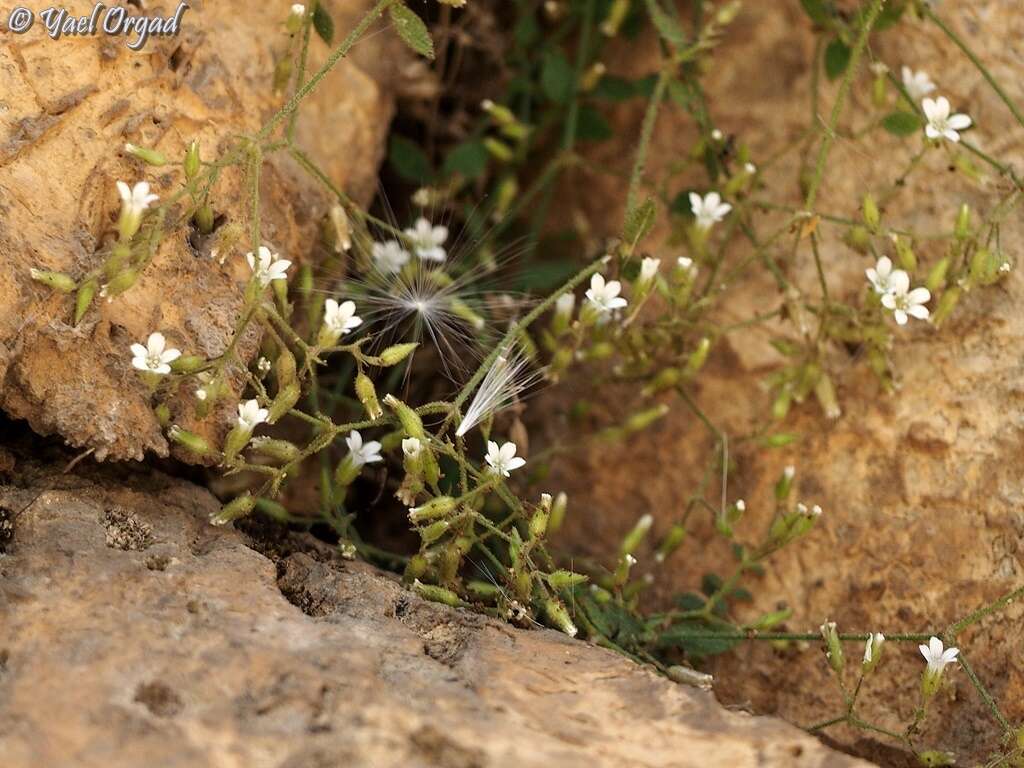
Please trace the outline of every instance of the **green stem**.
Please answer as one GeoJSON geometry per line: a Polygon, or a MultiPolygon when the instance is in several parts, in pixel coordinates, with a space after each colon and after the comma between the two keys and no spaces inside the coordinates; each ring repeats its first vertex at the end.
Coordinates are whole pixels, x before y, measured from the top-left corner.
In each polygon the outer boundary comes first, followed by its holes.
{"type": "Polygon", "coordinates": [[[955,43],[974,65],[1008,108],[1020,125],[1024,127],[1024,116],[989,71],[960,37],[937,16],[926,4],[922,3],[921,7],[926,17],[936,24],[951,41],[955,43]]]}
{"type": "Polygon", "coordinates": [[[872,0],[859,35],[853,47],[849,61],[826,128],[816,162],[815,171],[808,189],[804,206],[807,211],[813,210],[819,188],[823,178],[827,159],[835,136],[839,118],[852,84],[853,77],[858,68],[860,59],[871,31],[881,10],[884,0],[872,0]]]}
{"type": "Polygon", "coordinates": [[[663,100],[666,89],[674,68],[671,64],[667,63],[663,67],[647,105],[641,128],[641,134],[629,183],[626,202],[626,218],[630,216],[637,206],[637,198],[646,165],[647,156],[661,101],[663,100]]]}

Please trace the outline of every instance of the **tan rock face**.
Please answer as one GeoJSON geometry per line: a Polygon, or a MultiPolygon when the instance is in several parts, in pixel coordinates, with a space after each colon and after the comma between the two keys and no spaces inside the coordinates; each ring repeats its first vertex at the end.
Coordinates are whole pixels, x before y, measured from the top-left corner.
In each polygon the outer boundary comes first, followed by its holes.
{"type": "Polygon", "coordinates": [[[709,694],[678,686],[617,656],[547,630],[525,632],[488,618],[422,601],[388,575],[333,559],[328,546],[296,541],[258,544],[267,559],[239,532],[211,528],[204,519],[219,506],[209,493],[160,475],[80,477],[20,465],[19,486],[0,489],[0,510],[14,531],[0,530],[0,751],[8,768],[46,765],[291,768],[344,765],[375,767],[432,765],[459,768],[502,766],[776,766],[789,768],[868,765],[837,753],[781,721],[726,711],[709,694]]]}
{"type": "MultiPolygon", "coordinates": [[[[242,14],[233,3],[196,3],[184,13],[182,33],[174,38],[152,37],[140,53],[129,50],[120,36],[48,38],[38,12],[50,3],[27,2],[38,15],[34,27],[23,35],[5,34],[0,49],[0,258],[4,268],[0,286],[0,405],[12,416],[27,419],[37,433],[62,435],[71,445],[93,448],[98,458],[141,458],[147,450],[165,456],[169,448],[152,413],[147,390],[131,370],[127,346],[161,329],[170,343],[187,354],[216,356],[228,345],[241,301],[241,287],[249,271],[242,256],[252,246],[241,242],[222,267],[209,257],[210,244],[191,240],[188,225],[172,226],[136,286],[110,303],[97,303],[75,328],[72,300],[30,280],[30,267],[62,271],[77,278],[103,262],[120,206],[114,181],[146,179],[164,199],[180,189],[180,170],[147,167],[123,152],[125,142],[156,149],[178,162],[191,139],[199,139],[205,160],[215,160],[238,134],[254,134],[284,99],[271,91],[273,65],[289,46],[284,24],[288,4],[250,3],[242,14]]],[[[389,89],[404,58],[390,35],[376,35],[358,45],[355,59],[366,61],[376,80],[354,61],[341,63],[310,98],[296,135],[333,180],[364,201],[371,195],[393,106],[389,89]]],[[[315,245],[327,198],[294,164],[272,155],[262,174],[262,237],[293,262],[307,260],[315,245]]],[[[228,168],[215,185],[211,199],[217,215],[248,228],[247,194],[241,172],[228,168]]],[[[339,39],[370,5],[362,0],[331,3],[339,39]]],[[[310,65],[317,68],[326,56],[326,46],[313,39],[310,65]]],[[[166,2],[146,4],[146,13],[166,15],[178,5],[166,2]]],[[[89,1],[63,4],[74,14],[88,13],[95,5],[89,1]]],[[[172,403],[176,419],[189,424],[191,407],[172,403]]],[[[240,349],[252,352],[258,340],[250,335],[240,349]]],[[[199,431],[216,431],[216,419],[210,419],[199,431]]],[[[234,409],[230,399],[222,405],[225,413],[234,409]]]]}
{"type": "MultiPolygon", "coordinates": [[[[898,332],[893,355],[901,387],[893,396],[883,395],[862,362],[837,348],[828,359],[844,413],[829,423],[812,401],[778,429],[801,435],[799,443],[774,452],[736,442],[768,417],[770,401],[758,384],[781,361],[768,345],[769,332],[732,333],[717,349],[694,394],[702,409],[732,438],[737,471],[728,488],[729,499],[745,498],[748,512],[738,538],[758,541],[772,514],[772,486],[785,464],[796,464],[800,498],[823,505],[826,515],[813,535],[772,558],[766,577],[749,583],[757,601],[750,616],[785,602],[794,609],[791,631],[814,631],[827,616],[848,631],[935,631],[1023,582],[1020,438],[1024,282],[1019,267],[999,286],[966,294],[952,319],[940,331],[915,323],[898,332]]],[[[565,544],[573,550],[607,555],[641,514],[651,512],[661,532],[680,516],[710,460],[713,442],[701,423],[675,400],[671,417],[623,446],[594,449],[546,485],[569,489],[572,504],[565,544]]],[[[807,128],[812,34],[798,4],[748,4],[724,40],[706,84],[715,125],[752,145],[754,162],[760,162],[807,128]]],[[[876,56],[896,72],[903,63],[929,72],[942,92],[977,121],[970,140],[1020,170],[1024,133],[966,58],[934,27],[910,21],[877,38],[876,56]]],[[[721,697],[806,724],[841,712],[841,698],[818,648],[782,653],[755,643],[715,663],[721,697]]],[[[980,187],[949,171],[944,152],[931,152],[919,174],[885,211],[885,220],[916,230],[949,231],[961,201],[982,213],[989,211],[1007,184],[989,173],[980,187]]],[[[856,218],[862,192],[891,184],[920,143],[916,136],[904,142],[876,131],[867,142],[836,141],[819,204],[820,211],[856,218]]],[[[1012,723],[1024,720],[1024,670],[1020,606],[1012,606],[961,638],[963,651],[1012,723]]],[[[1015,98],[1019,96],[1019,42],[1024,29],[1018,3],[993,0],[936,6],[943,17],[973,47],[1015,98]]],[[[963,759],[980,761],[999,744],[997,725],[962,671],[957,671],[922,733],[921,744],[955,750],[963,759]]],[[[890,655],[865,690],[862,713],[894,728],[912,718],[922,661],[913,645],[889,646],[890,655]]],[[[692,518],[692,539],[658,576],[655,600],[695,588],[706,571],[730,572],[734,560],[708,521],[692,518]]],[[[845,299],[862,290],[869,260],[840,244],[841,229],[822,224],[823,256],[832,292],[845,299]]],[[[656,130],[650,176],[657,184],[692,144],[693,120],[669,108],[656,130]]],[[[622,187],[612,176],[579,172],[571,184],[596,229],[616,221],[622,187]]],[[[727,324],[778,307],[778,293],[766,275],[754,275],[739,286],[719,316],[727,324]]],[[[797,206],[798,151],[780,160],[759,197],[797,206]]],[[[867,83],[853,95],[843,126],[864,126],[869,112],[867,83]]],[[[1002,227],[1002,248],[1020,264],[1020,209],[1002,227]]],[[[814,292],[815,270],[806,246],[786,273],[814,292]]],[[[614,68],[634,75],[655,70],[656,62],[630,57],[614,68]]],[[[636,136],[640,106],[617,113],[624,136],[636,136]]],[[[917,249],[925,264],[935,264],[942,250],[924,240],[917,249]]],[[[831,733],[848,745],[858,739],[870,755],[870,738],[840,729],[831,733]]],[[[703,176],[681,176],[670,187],[707,183],[703,176]]],[[[603,402],[630,402],[635,395],[627,389],[603,402]]],[[[824,90],[822,112],[830,110],[835,89],[824,90]]]]}

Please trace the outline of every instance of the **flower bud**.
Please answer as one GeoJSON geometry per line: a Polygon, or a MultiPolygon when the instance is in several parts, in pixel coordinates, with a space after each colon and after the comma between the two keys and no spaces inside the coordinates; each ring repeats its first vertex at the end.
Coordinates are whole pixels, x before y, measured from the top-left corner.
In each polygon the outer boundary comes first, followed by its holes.
{"type": "Polygon", "coordinates": [[[154,414],[156,417],[158,422],[162,428],[166,428],[170,424],[171,415],[170,410],[165,403],[159,403],[154,409],[154,414]]]}
{"type": "Polygon", "coordinates": [[[941,327],[953,310],[960,299],[961,288],[955,284],[942,293],[935,311],[931,315],[932,324],[937,328],[941,327]]]}
{"type": "Polygon", "coordinates": [[[688,376],[694,376],[703,366],[706,361],[711,345],[710,339],[704,336],[698,343],[697,348],[689,355],[685,371],[688,376]]]}
{"type": "Polygon", "coordinates": [[[529,539],[534,540],[541,539],[546,535],[548,528],[552,506],[552,498],[550,494],[544,493],[531,518],[529,524],[529,539]]]}
{"type": "Polygon", "coordinates": [[[682,372],[679,368],[673,367],[661,369],[650,382],[643,389],[641,393],[643,397],[650,397],[653,395],[676,386],[682,378],[682,372]]]}
{"type": "Polygon", "coordinates": [[[401,424],[403,429],[408,436],[417,438],[421,443],[426,444],[427,438],[422,420],[418,414],[410,407],[391,394],[384,397],[384,403],[393,411],[398,418],[401,424]]]}
{"type": "Polygon", "coordinates": [[[654,558],[657,563],[662,563],[679,548],[686,536],[686,530],[681,524],[674,524],[659,544],[657,551],[655,553],[654,558]]]}
{"type": "Polygon", "coordinates": [[[128,269],[123,271],[112,279],[102,287],[101,293],[108,301],[130,289],[137,281],[139,277],[139,272],[134,269],[128,269]]]}
{"type": "Polygon", "coordinates": [[[623,586],[629,579],[629,575],[632,568],[638,561],[633,555],[627,553],[620,558],[616,569],[612,575],[612,582],[613,586],[623,586]]]}
{"type": "Polygon", "coordinates": [[[880,633],[874,633],[869,636],[866,642],[862,665],[863,674],[868,674],[876,667],[881,658],[882,650],[885,639],[884,635],[880,633]]]}
{"type": "Polygon", "coordinates": [[[280,418],[289,413],[298,401],[301,395],[301,387],[296,381],[284,387],[279,389],[276,396],[269,406],[268,423],[273,424],[277,422],[280,418]]]}
{"type": "Polygon", "coordinates": [[[660,404],[660,405],[641,411],[630,416],[626,421],[624,425],[627,432],[632,433],[645,429],[668,413],[670,409],[667,404],[660,404]]]}
{"type": "Polygon", "coordinates": [[[424,584],[415,578],[412,585],[412,590],[422,598],[454,607],[459,607],[464,605],[463,601],[452,591],[442,587],[424,584]]]}
{"type": "Polygon", "coordinates": [[[416,580],[421,576],[425,574],[429,566],[427,558],[420,554],[416,554],[409,559],[404,574],[405,580],[416,580]]]}
{"type": "Polygon", "coordinates": [[[583,74],[579,87],[581,92],[586,93],[594,90],[606,73],[607,69],[604,63],[597,61],[592,64],[583,74]]]}
{"type": "Polygon", "coordinates": [[[185,430],[175,424],[168,431],[168,437],[173,441],[200,456],[208,455],[212,453],[212,449],[204,438],[192,432],[185,430]]]}
{"type": "Polygon", "coordinates": [[[198,140],[193,140],[188,146],[183,163],[183,169],[186,179],[190,181],[198,175],[201,166],[201,162],[199,144],[198,140]]]}
{"type": "Polygon", "coordinates": [[[896,251],[897,261],[901,268],[911,273],[915,271],[917,267],[917,260],[912,247],[912,243],[909,238],[893,234],[892,239],[896,251]]]}
{"type": "Polygon", "coordinates": [[[547,580],[549,584],[553,589],[558,590],[570,588],[586,583],[589,579],[586,575],[560,569],[553,572],[547,575],[547,580]]]}
{"type": "Polygon", "coordinates": [[[880,213],[875,198],[869,193],[864,196],[862,207],[863,218],[866,225],[871,233],[877,233],[880,222],[880,213]]]}
{"type": "Polygon", "coordinates": [[[826,646],[826,656],[832,669],[838,674],[842,672],[845,662],[843,654],[842,645],[837,632],[835,622],[830,622],[826,621],[820,628],[821,634],[826,646]]]}
{"type": "Polygon", "coordinates": [[[653,523],[653,517],[649,514],[643,514],[639,519],[633,528],[624,538],[620,547],[620,555],[624,556],[634,553],[650,530],[653,523]]]}
{"type": "Polygon", "coordinates": [[[298,458],[300,451],[297,446],[288,441],[266,437],[260,437],[251,441],[250,448],[254,451],[269,458],[284,462],[290,462],[298,458]]]}
{"type": "Polygon", "coordinates": [[[30,268],[30,275],[32,279],[62,293],[70,293],[74,291],[76,287],[76,283],[69,275],[60,272],[30,268]]]}
{"type": "Polygon", "coordinates": [[[278,92],[283,91],[286,87],[290,79],[292,71],[292,62],[290,56],[286,56],[279,60],[275,66],[273,76],[273,91],[278,92]]]}
{"type": "Polygon", "coordinates": [[[562,527],[567,511],[568,498],[566,492],[559,492],[555,497],[551,507],[551,511],[548,521],[546,532],[555,533],[562,527]]]}
{"type": "Polygon", "coordinates": [[[216,513],[210,516],[210,524],[217,526],[221,526],[240,518],[246,516],[251,513],[257,500],[247,492],[225,505],[216,513]]]}
{"type": "Polygon", "coordinates": [[[775,486],[775,498],[777,502],[781,503],[786,501],[791,491],[793,480],[795,476],[795,468],[791,465],[785,467],[775,486]]]}
{"type": "Polygon", "coordinates": [[[607,15],[601,24],[600,28],[602,33],[607,37],[613,37],[617,35],[621,26],[629,12],[631,3],[630,0],[612,0],[607,15]]]}
{"type": "Polygon", "coordinates": [[[450,496],[443,496],[432,499],[419,507],[415,507],[409,510],[408,517],[410,521],[416,524],[446,516],[456,509],[457,505],[455,499],[450,496]]]}
{"type": "Polygon", "coordinates": [[[171,370],[176,373],[187,374],[195,373],[207,364],[207,360],[201,356],[193,355],[182,355],[170,363],[171,370]]]}
{"type": "Polygon", "coordinates": [[[237,424],[228,434],[225,440],[222,451],[224,463],[230,464],[247,444],[252,434],[252,429],[237,424]]]}
{"type": "Polygon", "coordinates": [[[510,162],[514,157],[513,151],[508,145],[501,141],[492,137],[483,140],[483,144],[486,150],[496,159],[501,162],[510,162]]]}
{"type": "Polygon", "coordinates": [[[411,354],[417,347],[419,343],[403,343],[386,348],[378,357],[381,366],[388,367],[393,366],[401,362],[411,354]]]}
{"type": "Polygon", "coordinates": [[[841,415],[841,411],[838,401],[837,395],[831,377],[826,373],[822,372],[817,381],[814,388],[814,393],[826,417],[830,419],[836,419],[841,415]]]}
{"type": "Polygon", "coordinates": [[[449,307],[454,314],[465,322],[475,330],[481,330],[486,326],[486,320],[464,301],[456,296],[452,296],[449,301],[449,307]]]}
{"type": "Polygon", "coordinates": [[[419,529],[419,534],[424,545],[431,544],[445,534],[448,530],[450,526],[450,522],[446,520],[440,520],[431,524],[424,528],[419,529]]]}
{"type": "Polygon", "coordinates": [[[929,272],[925,282],[925,286],[932,295],[937,293],[939,288],[944,285],[950,261],[948,256],[941,259],[929,272]]]}
{"type": "Polygon", "coordinates": [[[306,13],[305,5],[296,3],[291,6],[289,14],[286,21],[286,29],[291,34],[295,34],[301,30],[306,13]]]}
{"type": "Polygon", "coordinates": [[[579,631],[572,621],[564,605],[558,600],[554,598],[550,598],[544,601],[544,610],[549,619],[555,627],[566,634],[571,637],[575,637],[579,631]]]}
{"type": "Polygon", "coordinates": [[[125,143],[124,148],[125,152],[141,160],[149,165],[156,166],[161,166],[167,163],[166,157],[158,151],[151,149],[139,147],[131,143],[125,143]]]}
{"type": "Polygon", "coordinates": [[[963,203],[958,211],[954,228],[954,236],[958,239],[965,239],[970,236],[971,226],[971,210],[967,203],[963,203]]]}
{"type": "Polygon", "coordinates": [[[355,386],[355,391],[359,400],[362,404],[370,419],[375,420],[381,418],[383,411],[378,400],[374,384],[370,378],[361,371],[356,375],[355,386]]]}
{"type": "Polygon", "coordinates": [[[214,228],[214,222],[215,216],[212,206],[209,202],[205,202],[195,211],[194,218],[196,226],[200,233],[204,234],[208,234],[212,232],[214,228]]]}

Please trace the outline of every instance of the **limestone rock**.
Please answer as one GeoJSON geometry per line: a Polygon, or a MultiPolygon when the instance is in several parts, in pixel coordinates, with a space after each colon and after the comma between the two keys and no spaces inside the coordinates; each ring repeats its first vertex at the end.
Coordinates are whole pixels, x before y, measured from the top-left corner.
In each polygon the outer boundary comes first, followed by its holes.
{"type": "MultiPolygon", "coordinates": [[[[5,34],[0,49],[0,260],[0,407],[42,434],[59,434],[72,445],[94,449],[96,458],[140,459],[147,451],[166,456],[169,447],[151,410],[147,389],[131,371],[127,346],[160,329],[174,346],[186,353],[212,357],[223,352],[232,334],[248,269],[241,256],[252,247],[247,240],[232,250],[223,266],[210,258],[211,243],[191,238],[187,223],[170,229],[137,284],[111,303],[97,302],[77,327],[73,325],[73,300],[29,279],[30,267],[66,272],[76,279],[101,263],[120,208],[114,181],[147,179],[163,199],[177,191],[182,174],[167,167],[147,167],[122,151],[126,142],[157,149],[178,163],[191,139],[199,140],[205,160],[215,160],[238,134],[254,134],[285,99],[272,91],[273,66],[289,45],[284,23],[289,4],[250,3],[243,14],[233,3],[194,3],[183,15],[183,29],[177,37],[152,37],[140,52],[127,49],[124,37],[92,36],[49,39],[39,12],[51,3],[22,3],[38,13],[35,24],[25,35],[5,34]]],[[[309,98],[296,136],[332,179],[364,202],[375,189],[376,172],[393,108],[392,92],[402,56],[392,35],[374,35],[357,46],[356,57],[378,76],[371,78],[355,60],[340,63],[309,98]]],[[[278,155],[270,157],[262,176],[262,238],[295,263],[310,259],[328,202],[320,188],[293,163],[278,155]]],[[[210,197],[217,215],[248,228],[247,194],[242,173],[232,167],[221,175],[210,197]]],[[[339,35],[353,26],[370,4],[364,0],[330,2],[339,35]]],[[[190,425],[192,408],[182,400],[171,405],[176,420],[190,425]]],[[[317,68],[326,56],[326,45],[313,37],[310,65],[317,68]]],[[[147,15],[173,13],[177,2],[145,3],[147,15]]],[[[73,14],[89,14],[94,2],[62,3],[73,14]]],[[[251,353],[258,340],[254,334],[243,339],[242,352],[251,353]]],[[[216,433],[216,418],[193,428],[216,433]]],[[[229,397],[222,413],[235,409],[229,397]]],[[[125,6],[137,15],[142,4],[125,6]]]]}
{"type": "MultiPolygon", "coordinates": [[[[917,322],[898,331],[893,353],[900,389],[885,396],[860,358],[836,348],[826,362],[838,384],[843,416],[829,422],[812,399],[777,429],[801,436],[793,446],[774,450],[735,442],[769,417],[770,400],[760,385],[781,360],[768,343],[781,326],[730,334],[715,349],[694,393],[702,410],[731,437],[737,472],[727,491],[730,500],[745,498],[748,512],[738,531],[741,542],[759,541],[773,512],[772,486],[787,463],[797,466],[798,496],[825,508],[821,524],[811,536],[771,558],[765,579],[752,578],[750,618],[785,602],[795,610],[788,629],[813,632],[828,617],[846,631],[924,632],[938,630],[1023,582],[1020,461],[1024,419],[1021,408],[1024,281],[1020,269],[1021,215],[1018,207],[1001,228],[1002,247],[1018,266],[999,286],[966,292],[950,321],[939,330],[917,322]]],[[[655,428],[621,445],[589,450],[545,485],[569,491],[573,510],[563,544],[570,550],[606,556],[642,513],[652,513],[659,533],[678,520],[712,457],[712,438],[680,401],[667,399],[673,412],[655,428]]],[[[754,163],[760,163],[807,129],[813,34],[797,2],[784,4],[748,3],[725,35],[705,82],[714,125],[752,145],[754,163]]],[[[935,26],[908,20],[876,37],[873,54],[897,73],[904,64],[927,71],[951,102],[976,120],[969,140],[1021,171],[1024,132],[971,64],[935,26]]],[[[817,722],[840,710],[841,699],[818,647],[781,653],[766,644],[747,644],[714,663],[722,697],[801,723],[817,722]]],[[[961,201],[987,212],[1010,187],[987,169],[977,187],[950,171],[945,153],[936,150],[884,212],[885,220],[914,230],[949,231],[961,201]]],[[[834,147],[817,209],[856,219],[863,191],[891,184],[920,145],[920,137],[899,139],[876,130],[865,143],[839,138],[834,147]]],[[[1024,30],[1019,4],[1010,0],[936,4],[937,13],[973,48],[1019,103],[1020,43],[1024,30]]],[[[962,649],[1013,724],[1024,720],[1024,662],[1019,604],[997,614],[962,639],[962,649]]],[[[962,671],[956,672],[921,733],[921,743],[957,752],[961,760],[981,762],[999,743],[1000,729],[962,671]]],[[[655,600],[696,588],[705,572],[728,573],[734,559],[709,520],[693,515],[690,540],[657,576],[655,600]]],[[[911,720],[922,662],[915,648],[904,645],[889,658],[864,693],[862,713],[890,726],[911,720]]],[[[600,234],[613,234],[622,195],[619,176],[579,169],[571,181],[577,203],[600,234]]],[[[833,295],[850,299],[865,288],[864,269],[873,263],[840,243],[841,228],[821,223],[822,259],[833,295]]],[[[675,170],[695,135],[693,118],[667,106],[655,133],[648,173],[656,187],[675,170]]],[[[736,287],[718,319],[732,323],[778,307],[778,293],[766,273],[736,287]]],[[[800,207],[797,183],[800,151],[793,151],[771,169],[759,198],[800,207]]],[[[649,57],[609,54],[609,70],[632,77],[657,70],[657,48],[649,57]]],[[[847,107],[844,131],[869,119],[869,75],[865,75],[847,107]]],[[[816,295],[813,255],[804,246],[786,273],[816,295]]],[[[624,142],[634,141],[643,105],[620,107],[613,116],[624,142]]],[[[625,169],[632,157],[620,146],[603,148],[594,165],[625,169]]],[[[917,245],[919,260],[932,265],[943,255],[939,247],[925,240],[917,245]]],[[[675,178],[670,189],[709,183],[700,171],[675,178]]],[[[861,734],[834,728],[829,733],[845,744],[870,741],[861,734]]],[[[632,402],[632,392],[599,396],[604,403],[632,402]]],[[[822,113],[830,110],[836,87],[824,85],[822,113]]],[[[731,264],[749,254],[741,247],[730,252],[731,264]]],[[[654,236],[648,246],[675,258],[654,236]]],[[[785,261],[791,240],[786,238],[776,257],[785,261]]],[[[891,764],[912,764],[905,754],[891,764]]]]}
{"type": "Polygon", "coordinates": [[[157,474],[75,476],[19,465],[19,485],[0,489],[1,518],[13,524],[13,538],[0,538],[0,751],[8,768],[118,766],[305,768],[327,766],[483,768],[493,766],[617,766],[851,768],[868,764],[831,751],[816,740],[781,721],[724,710],[710,694],[676,685],[612,653],[547,630],[523,631],[482,616],[421,601],[389,575],[332,557],[329,547],[296,539],[255,543],[274,559],[261,555],[239,531],[210,528],[205,517],[218,506],[209,493],[157,474]]]}

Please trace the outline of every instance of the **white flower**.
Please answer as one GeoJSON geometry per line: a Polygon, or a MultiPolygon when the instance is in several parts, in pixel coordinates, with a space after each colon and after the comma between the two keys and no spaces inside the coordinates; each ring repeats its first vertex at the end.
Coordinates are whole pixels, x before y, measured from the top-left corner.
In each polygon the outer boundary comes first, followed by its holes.
{"type": "Polygon", "coordinates": [[[287,271],[291,264],[290,260],[280,259],[278,255],[273,253],[265,246],[259,246],[258,251],[258,259],[250,252],[246,254],[246,260],[257,279],[261,287],[266,288],[273,280],[282,280],[287,278],[287,271]]]}
{"type": "Polygon", "coordinates": [[[950,104],[946,98],[941,96],[936,99],[924,98],[922,102],[922,107],[927,119],[925,130],[926,136],[931,139],[944,138],[957,143],[960,139],[959,132],[967,128],[973,123],[968,115],[960,113],[950,115],[950,104]]]}
{"type": "Polygon", "coordinates": [[[928,672],[934,675],[941,675],[945,667],[949,664],[954,662],[959,653],[959,648],[953,647],[944,650],[943,642],[938,638],[934,636],[930,638],[928,645],[919,645],[919,649],[926,661],[928,666],[928,672]]]}
{"type": "Polygon", "coordinates": [[[404,455],[411,459],[415,459],[420,453],[422,449],[422,445],[420,439],[413,437],[403,439],[401,444],[404,455]]]}
{"type": "Polygon", "coordinates": [[[881,633],[875,633],[868,636],[866,643],[863,658],[863,664],[870,664],[881,650],[882,646],[885,641],[885,636],[881,633]]]}
{"type": "Polygon", "coordinates": [[[909,276],[900,269],[891,274],[889,281],[890,291],[882,296],[881,302],[884,307],[892,311],[897,324],[902,325],[907,323],[908,315],[922,320],[929,318],[929,309],[923,305],[930,300],[931,295],[927,288],[921,287],[911,290],[909,276]]]}
{"type": "Polygon", "coordinates": [[[606,282],[604,276],[598,273],[591,277],[590,287],[586,292],[585,296],[600,313],[606,314],[625,307],[628,302],[619,295],[621,291],[621,285],[619,281],[614,280],[606,282]]]}
{"type": "Polygon", "coordinates": [[[822,514],[822,509],[819,505],[815,504],[809,509],[804,503],[797,503],[796,508],[797,513],[802,516],[808,518],[819,518],[822,514]]]}
{"type": "Polygon", "coordinates": [[[796,470],[794,465],[788,465],[784,468],[783,473],[787,480],[791,480],[794,478],[796,470]]]}
{"type": "Polygon", "coordinates": [[[911,100],[916,103],[935,90],[936,86],[931,80],[927,73],[922,70],[916,72],[904,64],[901,70],[903,85],[911,100]]]}
{"type": "Polygon", "coordinates": [[[448,229],[444,226],[434,226],[425,217],[419,217],[416,222],[414,227],[405,229],[405,233],[413,243],[413,247],[417,255],[421,260],[443,262],[446,257],[446,251],[442,246],[448,237],[448,229]]]}
{"type": "Polygon", "coordinates": [[[693,259],[689,257],[683,256],[677,259],[677,267],[691,280],[695,279],[698,272],[698,266],[694,264],[693,259]]]}
{"type": "Polygon", "coordinates": [[[132,366],[139,370],[162,375],[170,373],[171,369],[169,364],[182,355],[179,350],[172,348],[166,348],[166,339],[160,332],[154,332],[149,335],[146,346],[136,343],[131,345],[130,349],[133,355],[132,366]]]}
{"type": "Polygon", "coordinates": [[[272,367],[271,363],[266,357],[262,356],[258,360],[256,366],[257,369],[260,374],[264,375],[270,371],[272,367]]]}
{"type": "Polygon", "coordinates": [[[237,423],[240,428],[250,433],[256,426],[267,421],[269,410],[261,407],[256,399],[251,399],[238,405],[238,416],[237,423]]]}
{"type": "Polygon", "coordinates": [[[305,5],[297,3],[291,6],[291,14],[295,16],[304,16],[305,12],[305,5]]]}
{"type": "Polygon", "coordinates": [[[560,316],[568,318],[572,316],[575,307],[576,297],[572,292],[567,292],[558,297],[555,304],[555,313],[560,316]]]}
{"type": "Polygon", "coordinates": [[[117,181],[116,185],[122,202],[122,209],[125,214],[134,217],[139,216],[149,208],[150,204],[158,200],[158,195],[150,193],[150,185],[145,181],[138,182],[131,188],[124,181],[117,181]]]}
{"type": "Polygon", "coordinates": [[[698,193],[690,192],[689,197],[692,212],[695,217],[698,230],[708,230],[717,222],[721,221],[729,212],[733,208],[730,204],[722,202],[720,195],[716,192],[710,192],[702,197],[698,193]]]}
{"type": "Polygon", "coordinates": [[[500,446],[494,441],[488,441],[488,447],[485,460],[493,473],[506,477],[510,477],[510,472],[525,465],[525,460],[516,456],[517,448],[516,443],[506,442],[500,446]]]}
{"type": "Polygon", "coordinates": [[[332,299],[327,299],[325,303],[323,323],[332,335],[339,336],[344,335],[362,324],[362,319],[355,315],[356,307],[354,301],[346,301],[339,303],[332,299]]]}
{"type": "Polygon", "coordinates": [[[646,257],[642,259],[639,277],[639,281],[644,284],[650,282],[657,275],[662,260],[650,257],[646,257]]]}
{"type": "Polygon", "coordinates": [[[346,439],[346,443],[349,449],[349,457],[355,467],[359,467],[369,463],[378,462],[384,460],[380,454],[381,443],[377,441],[369,441],[364,444],[360,432],[353,430],[346,439]]]}
{"type": "MultiPolygon", "coordinates": [[[[865,273],[872,285],[876,293],[882,295],[892,291],[894,285],[893,278],[900,274],[906,276],[906,273],[901,270],[893,270],[891,260],[887,257],[883,256],[877,262],[875,267],[866,269],[865,273]]],[[[901,285],[903,278],[895,278],[901,285]]]]}
{"type": "Polygon", "coordinates": [[[385,274],[391,274],[398,273],[411,258],[409,252],[405,250],[397,240],[390,240],[382,243],[374,242],[372,246],[372,257],[378,269],[385,274]]]}

